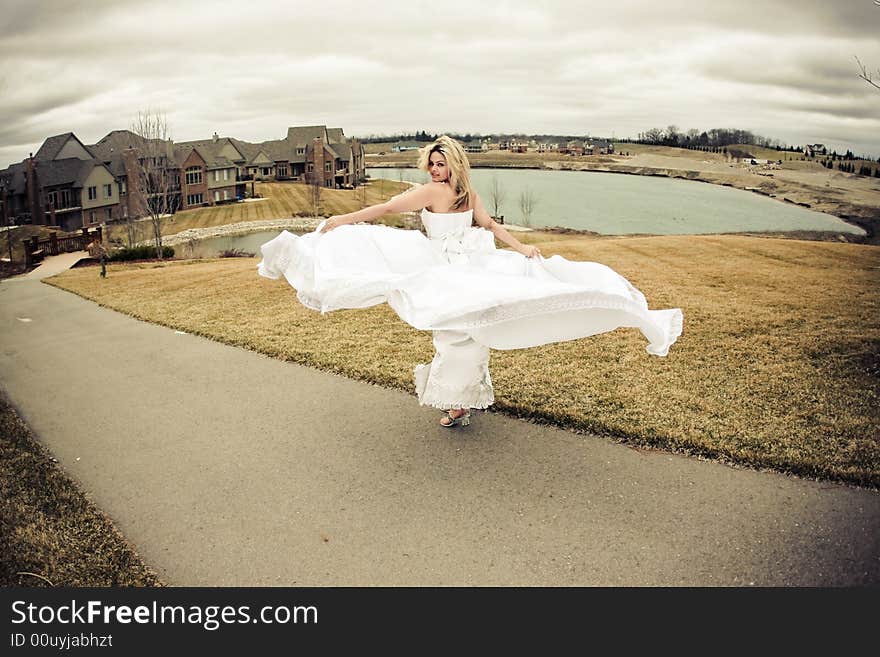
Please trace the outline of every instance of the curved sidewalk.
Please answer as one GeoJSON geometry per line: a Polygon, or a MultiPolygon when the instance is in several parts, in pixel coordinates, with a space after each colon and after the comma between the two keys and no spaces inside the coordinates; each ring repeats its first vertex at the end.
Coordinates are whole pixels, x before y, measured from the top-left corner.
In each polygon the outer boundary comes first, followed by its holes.
{"type": "Polygon", "coordinates": [[[469,429],[451,431],[437,426],[438,412],[419,407],[413,395],[346,379],[132,319],[32,279],[0,283],[0,385],[41,440],[167,582],[174,585],[847,585],[880,583],[880,492],[736,468],[660,452],[639,451],[601,439],[528,423],[493,413],[478,413],[469,429]]]}

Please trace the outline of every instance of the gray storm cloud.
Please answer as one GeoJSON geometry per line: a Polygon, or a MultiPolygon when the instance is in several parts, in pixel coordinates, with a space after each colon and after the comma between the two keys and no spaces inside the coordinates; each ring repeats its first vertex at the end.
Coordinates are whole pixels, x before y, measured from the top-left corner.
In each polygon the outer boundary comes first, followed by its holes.
{"type": "Polygon", "coordinates": [[[624,137],[671,124],[687,128],[738,127],[794,144],[823,140],[838,148],[880,156],[880,93],[858,78],[855,55],[873,69],[880,68],[880,9],[870,0],[742,0],[727,3],[627,0],[611,2],[437,2],[385,1],[363,12],[361,3],[217,2],[67,2],[6,0],[0,19],[0,90],[4,95],[0,136],[0,166],[22,159],[49,135],[72,131],[89,144],[113,129],[126,128],[139,111],[148,107],[164,110],[177,140],[204,138],[215,132],[255,141],[282,137],[289,125],[322,123],[343,127],[348,135],[388,134],[404,130],[578,134],[624,137]]]}

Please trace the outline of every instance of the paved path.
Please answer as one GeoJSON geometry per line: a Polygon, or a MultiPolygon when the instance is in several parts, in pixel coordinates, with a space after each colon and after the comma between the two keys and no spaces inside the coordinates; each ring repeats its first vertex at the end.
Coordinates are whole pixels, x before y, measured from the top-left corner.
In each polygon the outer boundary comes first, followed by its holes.
{"type": "Polygon", "coordinates": [[[90,258],[88,251],[76,251],[72,252],[62,253],[58,255],[45,257],[36,268],[25,274],[7,280],[13,282],[25,280],[40,280],[55,275],[72,267],[81,260],[90,258]]]}
{"type": "Polygon", "coordinates": [[[0,384],[36,433],[167,582],[177,585],[840,585],[880,583],[880,493],[742,469],[664,453],[638,451],[597,438],[531,424],[493,413],[479,413],[469,429],[451,431],[437,427],[438,412],[418,406],[412,394],[379,388],[135,320],[34,280],[0,283],[0,384]]]}

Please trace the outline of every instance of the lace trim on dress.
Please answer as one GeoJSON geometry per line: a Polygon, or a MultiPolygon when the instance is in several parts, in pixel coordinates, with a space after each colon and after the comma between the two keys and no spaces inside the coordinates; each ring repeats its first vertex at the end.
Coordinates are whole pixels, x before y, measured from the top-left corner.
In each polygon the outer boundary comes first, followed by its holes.
{"type": "Polygon", "coordinates": [[[420,364],[415,367],[413,373],[416,392],[420,405],[426,405],[445,410],[453,408],[463,408],[486,409],[494,403],[494,393],[488,368],[485,368],[482,380],[466,387],[452,386],[437,383],[435,379],[430,376],[431,364],[420,364]]]}

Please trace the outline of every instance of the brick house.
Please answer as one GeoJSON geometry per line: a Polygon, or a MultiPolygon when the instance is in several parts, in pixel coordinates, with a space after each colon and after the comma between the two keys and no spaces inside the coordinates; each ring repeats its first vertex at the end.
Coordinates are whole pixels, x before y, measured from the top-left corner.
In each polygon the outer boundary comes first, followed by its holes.
{"type": "Polygon", "coordinates": [[[184,210],[208,204],[207,161],[196,148],[189,146],[176,146],[174,150],[173,160],[177,163],[181,173],[180,209],[184,210]]]}
{"type": "Polygon", "coordinates": [[[145,200],[141,194],[132,193],[142,179],[143,174],[141,163],[146,153],[155,155],[163,164],[170,183],[166,192],[166,207],[173,209],[180,209],[180,168],[173,156],[173,142],[154,142],[148,143],[138,135],[128,130],[115,130],[88,148],[106,165],[116,178],[119,189],[119,219],[143,217],[147,214],[144,204],[145,200]]]}
{"type": "Polygon", "coordinates": [[[341,128],[328,128],[321,126],[289,127],[286,138],[258,143],[251,143],[232,138],[226,138],[243,157],[235,162],[242,180],[290,180],[298,182],[309,182],[314,174],[317,159],[318,168],[326,175],[322,177],[322,185],[334,188],[352,188],[360,184],[365,178],[365,154],[362,144],[357,140],[346,138],[341,128]],[[315,141],[320,139],[321,147],[316,150],[315,141]]]}

